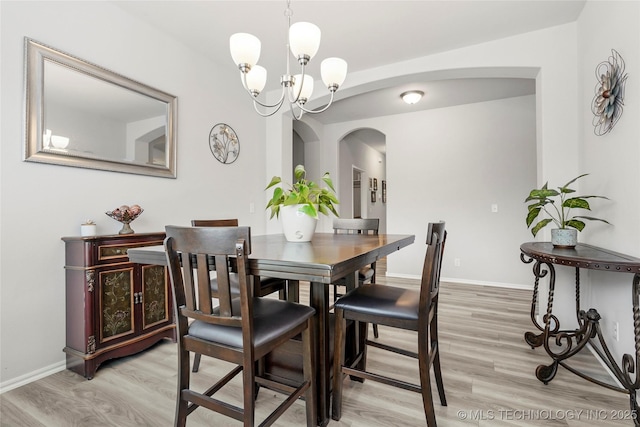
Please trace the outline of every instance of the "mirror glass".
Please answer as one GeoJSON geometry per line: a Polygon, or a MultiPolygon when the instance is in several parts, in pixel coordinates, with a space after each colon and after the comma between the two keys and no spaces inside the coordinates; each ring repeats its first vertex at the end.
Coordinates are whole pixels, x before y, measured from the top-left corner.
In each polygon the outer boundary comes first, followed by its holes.
{"type": "Polygon", "coordinates": [[[177,102],[175,97],[26,38],[26,139],[25,160],[29,161],[173,178],[176,177],[175,111],[177,102]]]}

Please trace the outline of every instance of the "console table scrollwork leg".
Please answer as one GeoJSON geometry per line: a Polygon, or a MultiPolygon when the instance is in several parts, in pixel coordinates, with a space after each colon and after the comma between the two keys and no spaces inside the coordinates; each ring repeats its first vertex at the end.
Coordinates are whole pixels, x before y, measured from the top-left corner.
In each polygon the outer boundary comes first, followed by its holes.
{"type": "Polygon", "coordinates": [[[581,310],[581,306],[580,302],[581,300],[580,277],[580,270],[577,266],[575,269],[575,292],[576,312],[576,316],[579,327],[582,327],[584,318],[584,311],[581,310]]]}
{"type": "MultiPolygon", "coordinates": [[[[533,269],[535,278],[534,282],[534,286],[531,305],[530,316],[533,323],[541,332],[544,328],[538,324],[536,317],[536,312],[538,300],[539,284],[540,276],[540,269],[539,262],[536,262],[533,269]]],[[[526,342],[533,348],[538,347],[542,345],[542,333],[537,334],[530,331],[526,332],[524,337],[526,342]]],[[[546,275],[546,271],[542,271],[542,276],[546,275]]]]}
{"type": "MultiPolygon", "coordinates": [[[[540,325],[537,320],[536,315],[539,293],[539,283],[540,279],[546,276],[548,272],[547,270],[541,268],[541,263],[537,260],[533,267],[533,273],[535,278],[530,313],[530,317],[533,324],[541,333],[527,332],[525,333],[524,338],[528,345],[532,348],[534,348],[542,346],[544,341],[543,337],[545,328],[544,325],[540,325]]],[[[533,262],[533,258],[526,258],[523,253],[520,255],[522,262],[527,263],[533,262]]],[[[557,331],[557,319],[552,315],[552,319],[554,322],[554,326],[553,330],[557,331]]]]}
{"type": "Polygon", "coordinates": [[[557,372],[558,366],[558,362],[554,361],[551,365],[539,365],[536,369],[535,374],[538,379],[546,385],[554,378],[557,372]]]}
{"type": "MultiPolygon", "coordinates": [[[[538,340],[542,342],[547,353],[551,355],[551,351],[549,347],[549,340],[559,329],[559,324],[558,320],[552,313],[554,299],[555,285],[555,270],[552,265],[545,263],[550,274],[549,281],[549,290],[546,313],[543,318],[545,324],[543,332],[538,336],[538,340]],[[551,327],[553,321],[555,327],[551,327]]],[[[536,368],[536,377],[541,381],[546,384],[554,378],[558,367],[558,361],[554,359],[553,363],[547,366],[541,365],[536,368]]],[[[534,272],[536,278],[543,277],[547,274],[547,271],[541,270],[540,266],[542,263],[538,261],[534,267],[534,272]]]]}
{"type": "Polygon", "coordinates": [[[636,273],[633,278],[632,291],[634,331],[635,353],[635,358],[628,354],[623,355],[622,368],[624,373],[624,377],[621,382],[629,392],[630,398],[630,409],[635,416],[634,421],[636,426],[640,426],[640,415],[636,395],[637,391],[640,387],[640,274],[636,273]],[[631,376],[635,373],[635,377],[631,376]]]}

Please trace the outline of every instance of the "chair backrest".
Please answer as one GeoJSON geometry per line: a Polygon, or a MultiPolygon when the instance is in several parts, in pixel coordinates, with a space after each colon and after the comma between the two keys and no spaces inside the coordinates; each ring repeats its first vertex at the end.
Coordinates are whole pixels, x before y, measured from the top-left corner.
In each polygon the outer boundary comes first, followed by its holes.
{"type": "Polygon", "coordinates": [[[209,323],[248,328],[247,333],[253,331],[251,296],[251,281],[248,273],[247,258],[250,253],[250,227],[190,227],[166,226],[165,250],[169,268],[169,274],[175,299],[176,320],[178,324],[178,332],[187,328],[188,319],[200,320],[209,323]],[[240,304],[232,304],[232,296],[230,286],[230,272],[227,268],[229,257],[235,257],[237,261],[237,272],[240,291],[240,304]],[[214,310],[210,285],[210,272],[208,265],[212,256],[215,257],[216,268],[215,272],[218,284],[218,307],[214,310]]]}
{"type": "Polygon", "coordinates": [[[429,223],[428,227],[426,240],[427,248],[422,274],[419,311],[420,318],[424,320],[420,322],[420,328],[428,326],[430,320],[435,315],[430,311],[437,310],[437,306],[442,259],[447,233],[445,227],[445,222],[440,222],[436,223],[429,223]]]}
{"type": "Polygon", "coordinates": [[[333,221],[333,226],[334,234],[370,234],[377,235],[379,231],[379,218],[366,218],[368,219],[361,218],[349,219],[341,218],[335,218],[333,221]]]}
{"type": "Polygon", "coordinates": [[[208,227],[234,227],[239,226],[238,219],[216,219],[212,220],[191,220],[191,226],[208,227]]]}
{"type": "MultiPolygon", "coordinates": [[[[237,227],[239,224],[238,219],[234,218],[235,219],[222,219],[200,220],[191,220],[191,225],[195,227],[237,227]]],[[[233,272],[236,270],[235,259],[231,259],[229,265],[233,272]]],[[[216,270],[215,265],[214,258],[210,258],[210,270],[216,270]]]]}

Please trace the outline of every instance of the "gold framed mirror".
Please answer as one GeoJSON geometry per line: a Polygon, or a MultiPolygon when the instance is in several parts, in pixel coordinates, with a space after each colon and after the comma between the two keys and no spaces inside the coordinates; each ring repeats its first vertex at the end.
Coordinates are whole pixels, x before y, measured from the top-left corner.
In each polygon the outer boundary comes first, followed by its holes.
{"type": "Polygon", "coordinates": [[[177,98],[171,95],[25,37],[25,147],[23,161],[35,162],[171,178],[176,178],[176,120],[177,98]]]}

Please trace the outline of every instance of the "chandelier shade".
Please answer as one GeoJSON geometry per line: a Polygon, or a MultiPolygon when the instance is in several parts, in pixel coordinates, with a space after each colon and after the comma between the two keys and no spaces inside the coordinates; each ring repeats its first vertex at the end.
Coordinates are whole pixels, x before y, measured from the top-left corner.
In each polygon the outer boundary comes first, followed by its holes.
{"type": "Polygon", "coordinates": [[[240,71],[242,84],[252,99],[255,111],[261,116],[266,117],[273,115],[280,109],[286,99],[289,103],[294,119],[299,120],[305,112],[316,114],[327,110],[334,100],[334,94],[344,82],[347,74],[347,62],[340,58],[328,58],[321,62],[321,76],[324,84],[330,92],[330,100],[323,108],[315,110],[310,110],[304,107],[310,98],[314,87],[314,78],[305,72],[305,67],[318,51],[321,38],[321,30],[316,25],[306,22],[298,22],[291,25],[291,17],[293,13],[290,8],[290,0],[288,0],[285,14],[287,18],[288,30],[286,70],[281,76],[280,81],[282,92],[278,101],[272,104],[262,103],[257,97],[265,88],[267,77],[267,70],[257,64],[260,57],[261,43],[257,37],[247,33],[237,33],[232,35],[229,40],[232,59],[240,71]],[[294,57],[300,68],[300,73],[292,76],[289,50],[294,57]]]}
{"type": "Polygon", "coordinates": [[[251,68],[251,70],[245,74],[241,75],[241,77],[246,76],[246,85],[249,90],[253,93],[261,93],[264,88],[266,84],[267,78],[267,71],[263,66],[256,65],[251,68]]]}
{"type": "Polygon", "coordinates": [[[313,58],[319,49],[321,37],[321,30],[314,24],[306,22],[299,22],[292,25],[289,30],[289,40],[291,52],[299,60],[304,57],[307,61],[313,58]]]}
{"type": "Polygon", "coordinates": [[[261,41],[256,37],[247,33],[235,33],[230,38],[230,50],[232,58],[236,64],[240,67],[244,65],[250,69],[252,67],[258,62],[261,50],[261,41]]]}
{"type": "Polygon", "coordinates": [[[298,74],[294,76],[294,88],[295,88],[294,92],[300,91],[299,95],[299,99],[303,104],[310,98],[313,91],[314,86],[314,82],[313,77],[307,74],[303,75],[302,74],[298,74]],[[300,84],[302,85],[300,89],[300,84]]]}
{"type": "Polygon", "coordinates": [[[347,62],[340,58],[332,57],[334,58],[328,58],[322,61],[321,66],[321,76],[324,83],[328,88],[330,88],[335,85],[336,89],[341,86],[346,78],[347,70],[347,62]]]}

